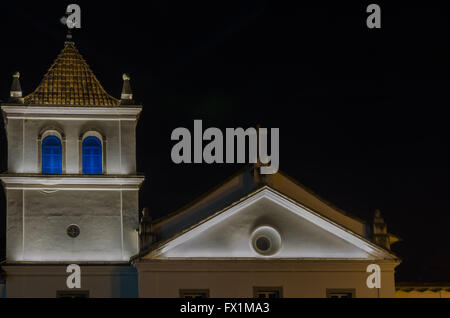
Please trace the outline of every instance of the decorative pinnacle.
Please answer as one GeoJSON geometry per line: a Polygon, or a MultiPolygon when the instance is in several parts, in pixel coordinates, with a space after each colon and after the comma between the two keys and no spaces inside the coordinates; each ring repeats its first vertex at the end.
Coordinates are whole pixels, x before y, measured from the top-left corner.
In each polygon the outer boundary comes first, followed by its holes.
{"type": "Polygon", "coordinates": [[[18,72],[14,72],[12,76],[12,82],[10,92],[10,98],[14,101],[21,101],[22,97],[22,91],[19,79],[20,77],[20,73],[18,72]]]}
{"type": "Polygon", "coordinates": [[[69,28],[66,35],[66,39],[65,43],[68,44],[74,44],[73,39],[73,37],[70,29],[69,28]]]}
{"type": "Polygon", "coordinates": [[[376,218],[380,218],[381,216],[381,211],[378,209],[376,209],[375,212],[375,216],[376,218]]]}
{"type": "Polygon", "coordinates": [[[121,94],[121,103],[124,104],[130,103],[133,99],[133,96],[130,83],[130,75],[126,73],[125,72],[122,76],[123,80],[123,86],[121,94]]]}

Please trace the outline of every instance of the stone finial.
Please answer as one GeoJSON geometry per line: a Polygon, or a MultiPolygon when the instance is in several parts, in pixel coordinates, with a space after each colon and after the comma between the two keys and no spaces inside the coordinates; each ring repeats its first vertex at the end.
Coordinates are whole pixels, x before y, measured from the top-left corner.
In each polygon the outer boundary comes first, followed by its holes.
{"type": "Polygon", "coordinates": [[[132,101],[133,100],[133,96],[130,83],[130,78],[129,74],[124,73],[122,76],[123,80],[123,86],[121,94],[121,103],[128,103],[132,101]]]}
{"type": "Polygon", "coordinates": [[[390,241],[389,236],[387,230],[387,226],[384,220],[381,216],[381,213],[379,209],[376,209],[373,224],[373,238],[376,244],[381,246],[389,250],[390,250],[390,241]]]}
{"type": "Polygon", "coordinates": [[[381,211],[378,209],[376,209],[375,212],[375,218],[381,218],[381,211]]]}
{"type": "Polygon", "coordinates": [[[16,102],[23,102],[22,93],[22,91],[19,78],[20,78],[20,74],[19,72],[15,72],[12,76],[12,83],[10,93],[10,97],[11,101],[16,102]]]}
{"type": "Polygon", "coordinates": [[[69,30],[67,34],[66,35],[66,39],[65,44],[69,44],[73,45],[76,43],[74,43],[72,34],[70,30],[69,30]]]}

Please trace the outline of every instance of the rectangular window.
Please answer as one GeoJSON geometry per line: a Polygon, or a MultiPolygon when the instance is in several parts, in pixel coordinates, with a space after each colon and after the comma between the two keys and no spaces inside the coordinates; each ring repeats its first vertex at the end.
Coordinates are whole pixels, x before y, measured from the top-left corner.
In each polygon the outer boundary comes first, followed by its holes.
{"type": "Polygon", "coordinates": [[[326,293],[327,298],[354,298],[355,296],[355,289],[328,289],[327,288],[326,293]]]}
{"type": "Polygon", "coordinates": [[[89,298],[89,291],[86,291],[74,290],[72,291],[57,291],[56,297],[59,298],[89,298]]]}
{"type": "Polygon", "coordinates": [[[282,298],[282,287],[254,287],[254,298],[282,298]]]}
{"type": "Polygon", "coordinates": [[[180,297],[183,298],[209,298],[209,290],[205,289],[181,289],[180,292],[180,297]]]}

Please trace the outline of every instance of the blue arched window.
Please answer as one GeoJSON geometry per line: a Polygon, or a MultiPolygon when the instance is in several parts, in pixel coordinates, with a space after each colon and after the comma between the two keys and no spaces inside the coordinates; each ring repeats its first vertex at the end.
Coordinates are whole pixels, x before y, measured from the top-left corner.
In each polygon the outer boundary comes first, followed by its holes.
{"type": "Polygon", "coordinates": [[[98,138],[93,136],[89,136],[84,139],[82,145],[82,170],[83,174],[103,174],[102,168],[102,164],[103,160],[102,155],[102,143],[98,138]]]}
{"type": "Polygon", "coordinates": [[[61,142],[59,138],[55,136],[47,136],[42,142],[42,174],[62,174],[62,147],[61,142]]]}

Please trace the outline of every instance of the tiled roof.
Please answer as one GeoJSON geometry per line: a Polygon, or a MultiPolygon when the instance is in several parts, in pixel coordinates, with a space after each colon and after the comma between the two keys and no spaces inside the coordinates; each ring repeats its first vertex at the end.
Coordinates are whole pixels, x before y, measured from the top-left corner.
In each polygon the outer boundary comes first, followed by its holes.
{"type": "Polygon", "coordinates": [[[121,101],[109,95],[104,89],[88,65],[72,42],[66,42],[62,50],[43,78],[41,82],[34,92],[24,97],[24,103],[29,104],[61,105],[72,106],[76,105],[83,106],[115,106],[120,104],[121,101]]]}

